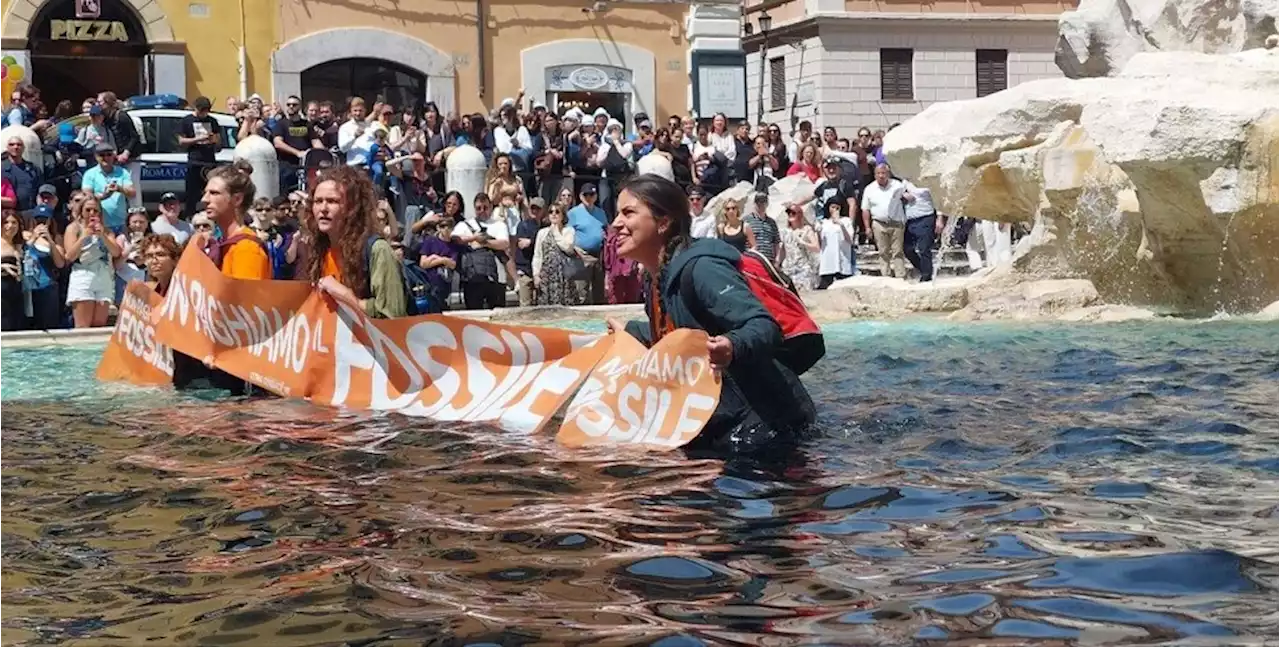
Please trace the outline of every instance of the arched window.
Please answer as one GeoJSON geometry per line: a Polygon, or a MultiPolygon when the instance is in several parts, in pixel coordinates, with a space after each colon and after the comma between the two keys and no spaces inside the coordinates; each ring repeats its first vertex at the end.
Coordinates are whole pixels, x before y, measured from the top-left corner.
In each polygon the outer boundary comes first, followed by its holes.
{"type": "Polygon", "coordinates": [[[331,101],[340,108],[348,96],[360,96],[370,103],[381,97],[399,109],[407,105],[420,105],[425,103],[427,80],[425,75],[408,67],[388,61],[369,58],[354,58],[330,61],[307,69],[301,73],[301,95],[304,100],[331,101]]]}

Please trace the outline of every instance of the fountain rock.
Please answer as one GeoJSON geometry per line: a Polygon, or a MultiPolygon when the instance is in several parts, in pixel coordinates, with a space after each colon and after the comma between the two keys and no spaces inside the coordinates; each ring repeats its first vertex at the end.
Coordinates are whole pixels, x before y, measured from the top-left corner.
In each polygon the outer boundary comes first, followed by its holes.
{"type": "Polygon", "coordinates": [[[1228,54],[1264,46],[1268,37],[1276,33],[1277,6],[1273,0],[1164,0],[1137,2],[1122,0],[1082,0],[1076,10],[1064,13],[1059,20],[1059,37],[1055,58],[1058,66],[1069,79],[1118,75],[1129,60],[1139,53],[1157,51],[1182,51],[1215,54],[1228,54]]]}
{"type": "Polygon", "coordinates": [[[1012,268],[1026,280],[1089,279],[1104,302],[1137,304],[1184,311],[1255,311],[1277,298],[1278,181],[1277,148],[1280,144],[1278,58],[1276,50],[1257,49],[1226,55],[1183,52],[1138,53],[1117,77],[1069,80],[1055,79],[1030,82],[983,98],[935,104],[888,134],[884,144],[896,173],[931,188],[941,212],[990,220],[1033,223],[1033,231],[1016,248],[1012,268]]]}

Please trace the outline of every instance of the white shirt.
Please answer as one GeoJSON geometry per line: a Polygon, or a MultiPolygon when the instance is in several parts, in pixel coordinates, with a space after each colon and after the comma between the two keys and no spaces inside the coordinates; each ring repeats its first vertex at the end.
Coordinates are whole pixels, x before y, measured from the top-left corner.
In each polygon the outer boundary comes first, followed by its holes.
{"type": "Polygon", "coordinates": [[[192,225],[188,222],[179,220],[175,223],[171,223],[166,216],[161,215],[152,222],[150,227],[153,233],[160,235],[169,235],[173,237],[175,241],[179,246],[183,245],[194,231],[192,225]]]}
{"type": "Polygon", "coordinates": [[[724,155],[730,163],[736,159],[736,145],[734,137],[731,132],[727,132],[721,135],[713,133],[709,133],[709,140],[713,148],[724,155]]]}
{"type": "MultiPolygon", "coordinates": [[[[491,217],[483,225],[473,218],[468,218],[455,225],[451,235],[455,237],[476,235],[482,231],[495,240],[509,240],[510,235],[505,218],[491,217]]],[[[507,282],[505,263],[498,262],[497,274],[499,283],[507,282]]],[[[508,253],[514,251],[509,249],[508,253]]]]}
{"type": "Polygon", "coordinates": [[[386,129],[380,122],[367,123],[350,120],[340,126],[338,133],[338,149],[346,154],[346,164],[351,165],[366,165],[370,163],[370,152],[375,140],[374,134],[377,129],[386,129]],[[365,129],[357,136],[357,130],[362,127],[365,129]]]}
{"type": "MultiPolygon", "coordinates": [[[[625,159],[631,159],[633,148],[631,142],[623,141],[619,141],[606,137],[597,150],[595,159],[597,166],[603,167],[609,151],[611,147],[616,148],[621,156],[625,159]]],[[[608,171],[601,170],[602,177],[608,177],[608,171]]]]}
{"type": "Polygon", "coordinates": [[[819,254],[819,264],[818,271],[819,275],[827,275],[838,274],[849,276],[853,274],[853,257],[852,250],[853,222],[851,218],[825,218],[821,221],[819,233],[821,248],[819,254]]]}
{"type": "Polygon", "coordinates": [[[890,179],[887,185],[883,187],[878,183],[874,181],[865,187],[861,204],[861,208],[870,212],[872,220],[893,223],[904,223],[906,219],[902,198],[905,188],[901,181],[890,179]]]}
{"type": "Polygon", "coordinates": [[[716,220],[714,214],[705,210],[700,214],[691,214],[691,227],[690,231],[691,237],[696,239],[703,238],[712,238],[716,237],[716,220]]]}
{"type": "Polygon", "coordinates": [[[907,204],[905,208],[906,219],[911,220],[922,217],[927,217],[936,213],[936,209],[932,201],[931,190],[927,188],[917,186],[910,182],[905,182],[905,190],[915,198],[913,202],[907,204]]]}
{"type": "Polygon", "coordinates": [[[517,147],[528,150],[532,149],[532,140],[526,128],[522,125],[513,133],[508,132],[507,127],[501,125],[493,129],[494,141],[495,146],[498,151],[503,153],[510,154],[513,149],[517,147]]]}

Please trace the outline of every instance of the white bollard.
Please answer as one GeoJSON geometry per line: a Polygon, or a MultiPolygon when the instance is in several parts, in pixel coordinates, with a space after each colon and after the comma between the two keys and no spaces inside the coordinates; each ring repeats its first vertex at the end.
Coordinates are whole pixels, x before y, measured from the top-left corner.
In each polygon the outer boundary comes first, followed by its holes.
{"type": "Polygon", "coordinates": [[[446,161],[446,191],[458,191],[462,197],[467,218],[475,218],[474,199],[476,195],[483,192],[487,166],[483,153],[476,146],[464,145],[456,148],[448,154],[446,161]]]}
{"type": "Polygon", "coordinates": [[[24,159],[39,168],[43,169],[45,160],[40,137],[30,128],[20,125],[12,125],[0,130],[0,139],[6,148],[10,139],[14,137],[20,138],[24,145],[24,159]]]}
{"type": "Polygon", "coordinates": [[[659,176],[671,181],[675,180],[671,162],[667,156],[655,150],[644,156],[637,162],[636,166],[638,174],[651,174],[659,176]]]}
{"type": "Polygon", "coordinates": [[[255,186],[255,195],[259,197],[274,198],[278,196],[280,182],[279,167],[274,146],[266,139],[257,135],[252,135],[237,143],[234,150],[234,156],[236,160],[245,160],[254,168],[251,178],[255,186]]]}

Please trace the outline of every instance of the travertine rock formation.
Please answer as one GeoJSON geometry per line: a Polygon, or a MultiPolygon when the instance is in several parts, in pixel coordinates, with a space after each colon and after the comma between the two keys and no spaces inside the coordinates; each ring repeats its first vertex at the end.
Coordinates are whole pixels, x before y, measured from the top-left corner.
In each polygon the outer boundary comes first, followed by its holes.
{"type": "Polygon", "coordinates": [[[1122,71],[1129,59],[1141,52],[1163,51],[1167,52],[1182,51],[1217,54],[1229,54],[1263,46],[1268,36],[1276,33],[1277,3],[1271,0],[1082,0],[1076,10],[1064,13],[1059,20],[1059,39],[1056,52],[1056,63],[1068,78],[1114,76],[1122,71]]]}
{"type": "Polygon", "coordinates": [[[1230,55],[1177,52],[1136,54],[1117,77],[1034,81],[979,99],[935,104],[887,135],[886,147],[895,172],[932,188],[942,212],[991,220],[1035,222],[1033,231],[1015,251],[1014,269],[1037,279],[1080,278],[1092,280],[1104,302],[1161,306],[1186,311],[1254,312],[1277,298],[1278,179],[1277,148],[1280,143],[1278,60],[1276,49],[1255,49],[1230,55]]]}

